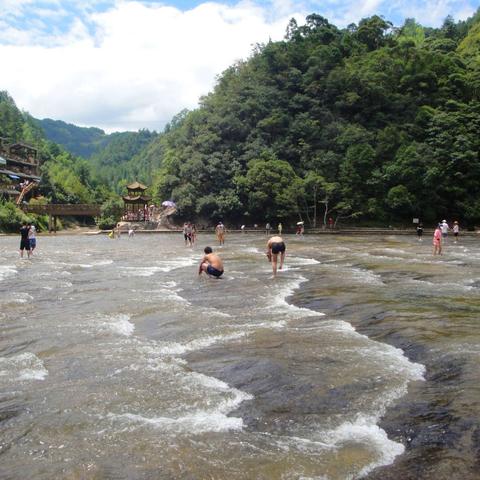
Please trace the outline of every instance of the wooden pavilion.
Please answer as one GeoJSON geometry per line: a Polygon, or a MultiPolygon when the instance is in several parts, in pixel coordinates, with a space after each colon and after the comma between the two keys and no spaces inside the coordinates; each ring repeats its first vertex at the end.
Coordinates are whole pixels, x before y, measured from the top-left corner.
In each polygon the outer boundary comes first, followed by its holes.
{"type": "Polygon", "coordinates": [[[128,194],[129,195],[123,196],[124,204],[124,211],[123,220],[130,221],[149,221],[149,212],[148,203],[152,198],[144,194],[148,187],[136,181],[127,186],[128,194]]]}

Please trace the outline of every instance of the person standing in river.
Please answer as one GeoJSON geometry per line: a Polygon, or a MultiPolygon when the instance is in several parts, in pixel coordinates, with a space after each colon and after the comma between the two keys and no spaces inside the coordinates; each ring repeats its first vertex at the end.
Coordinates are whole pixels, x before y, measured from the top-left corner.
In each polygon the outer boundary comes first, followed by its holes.
{"type": "Polygon", "coordinates": [[[30,258],[31,254],[30,242],[28,237],[30,228],[29,229],[29,225],[25,222],[24,221],[20,230],[21,239],[20,244],[20,254],[21,258],[23,258],[24,252],[26,249],[28,258],[30,258]]]}
{"type": "Polygon", "coordinates": [[[446,220],[445,219],[440,223],[440,227],[442,235],[442,241],[445,242],[446,242],[448,234],[448,232],[450,228],[446,220]]]}
{"type": "Polygon", "coordinates": [[[455,238],[454,243],[457,243],[458,238],[459,234],[459,225],[458,221],[454,221],[453,228],[454,240],[455,238]]]}
{"type": "Polygon", "coordinates": [[[219,222],[215,229],[215,232],[220,246],[224,245],[225,241],[225,237],[226,229],[223,223],[221,222],[219,222]]]}
{"type": "Polygon", "coordinates": [[[28,236],[30,248],[31,255],[33,255],[33,253],[36,247],[36,228],[34,224],[33,223],[29,225],[29,229],[28,236]]]}
{"type": "Polygon", "coordinates": [[[282,270],[286,252],[286,246],[281,236],[273,236],[268,240],[267,245],[267,250],[266,254],[269,261],[272,263],[273,277],[276,277],[277,269],[278,258],[278,254],[280,254],[280,261],[279,270],[282,270]]]}
{"type": "Polygon", "coordinates": [[[437,255],[435,254],[441,255],[442,253],[442,236],[441,223],[440,225],[439,223],[434,232],[433,241],[433,255],[437,255]]]}
{"type": "Polygon", "coordinates": [[[416,229],[418,240],[419,241],[421,242],[422,241],[423,229],[423,224],[421,223],[420,222],[416,228],[416,229]]]}

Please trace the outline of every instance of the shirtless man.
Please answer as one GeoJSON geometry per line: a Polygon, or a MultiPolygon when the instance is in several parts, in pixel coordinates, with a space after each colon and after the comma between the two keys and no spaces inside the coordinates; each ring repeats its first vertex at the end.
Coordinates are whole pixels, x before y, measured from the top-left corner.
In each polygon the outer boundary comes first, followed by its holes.
{"type": "Polygon", "coordinates": [[[215,229],[215,231],[217,238],[219,242],[219,245],[223,245],[225,242],[225,237],[226,229],[222,222],[219,222],[215,229]]]}
{"type": "Polygon", "coordinates": [[[222,260],[218,255],[213,253],[212,247],[207,246],[204,250],[205,254],[202,259],[199,268],[199,276],[204,272],[211,276],[218,278],[224,273],[224,269],[222,260]]]}
{"type": "Polygon", "coordinates": [[[267,245],[267,251],[266,253],[269,261],[272,262],[273,275],[275,278],[277,271],[277,265],[278,255],[280,252],[280,262],[279,269],[282,270],[286,251],[286,246],[281,236],[273,236],[268,240],[267,245]]]}

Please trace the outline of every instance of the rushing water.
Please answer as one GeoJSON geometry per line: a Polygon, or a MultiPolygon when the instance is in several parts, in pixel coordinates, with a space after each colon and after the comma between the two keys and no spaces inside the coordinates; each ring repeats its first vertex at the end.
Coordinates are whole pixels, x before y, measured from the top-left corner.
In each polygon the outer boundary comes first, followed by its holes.
{"type": "Polygon", "coordinates": [[[13,479],[354,479],[364,477],[379,479],[478,479],[480,451],[479,359],[480,355],[480,246],[476,238],[462,238],[460,244],[447,246],[444,257],[432,257],[430,242],[418,243],[414,237],[287,237],[287,268],[274,280],[264,253],[265,236],[231,235],[220,252],[225,262],[225,278],[217,280],[196,275],[203,245],[214,244],[213,236],[203,235],[194,249],[184,247],[181,235],[148,235],[112,240],[103,236],[40,237],[33,260],[18,259],[18,238],[0,237],[0,478],[13,479]]]}

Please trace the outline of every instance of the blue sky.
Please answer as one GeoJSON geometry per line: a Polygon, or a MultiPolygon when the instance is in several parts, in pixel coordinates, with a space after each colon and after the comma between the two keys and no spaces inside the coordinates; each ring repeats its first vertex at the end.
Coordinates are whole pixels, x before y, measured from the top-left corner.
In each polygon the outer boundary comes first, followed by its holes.
{"type": "Polygon", "coordinates": [[[439,26],[448,14],[459,20],[471,16],[479,6],[480,0],[332,0],[295,2],[290,0],[205,2],[190,0],[161,1],[103,0],[0,0],[0,57],[8,69],[3,68],[0,77],[0,90],[8,90],[21,108],[40,118],[49,117],[87,126],[97,126],[108,131],[146,128],[159,130],[177,113],[184,108],[195,108],[199,97],[212,89],[216,76],[235,61],[249,56],[254,44],[283,38],[288,19],[295,17],[300,25],[309,13],[319,13],[340,28],[374,14],[382,15],[396,25],[401,25],[405,18],[415,17],[424,26],[439,26]]]}

